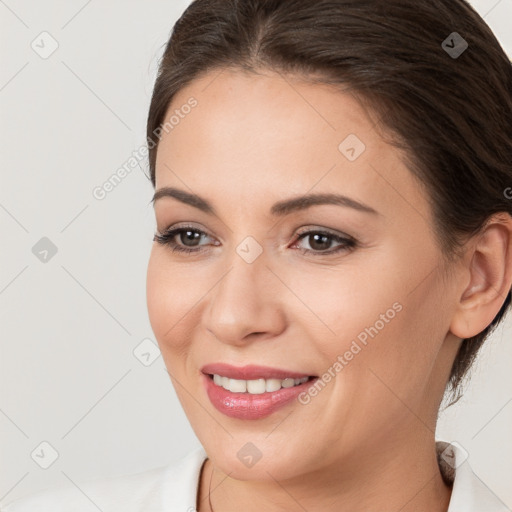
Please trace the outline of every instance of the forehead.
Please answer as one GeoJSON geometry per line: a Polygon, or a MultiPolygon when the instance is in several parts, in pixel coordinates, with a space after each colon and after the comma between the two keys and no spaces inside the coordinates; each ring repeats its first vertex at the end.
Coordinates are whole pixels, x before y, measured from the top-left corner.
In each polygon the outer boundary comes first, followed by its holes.
{"type": "Polygon", "coordinates": [[[247,201],[259,193],[261,201],[313,191],[336,191],[369,202],[385,214],[388,209],[405,214],[412,209],[424,217],[429,214],[426,197],[402,161],[400,152],[383,141],[375,127],[377,116],[363,108],[351,94],[327,85],[312,84],[296,78],[269,72],[259,75],[227,70],[214,70],[179,91],[169,107],[165,119],[178,112],[193,98],[198,104],[192,109],[182,109],[179,123],[162,136],[157,153],[156,168],[156,188],[180,184],[180,179],[196,191],[211,191],[211,195],[233,192],[247,201]]]}

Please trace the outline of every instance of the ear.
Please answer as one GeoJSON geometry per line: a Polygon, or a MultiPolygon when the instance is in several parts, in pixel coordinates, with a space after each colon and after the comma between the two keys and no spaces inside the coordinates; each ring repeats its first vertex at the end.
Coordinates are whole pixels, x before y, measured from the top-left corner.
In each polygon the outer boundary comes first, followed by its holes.
{"type": "Polygon", "coordinates": [[[469,263],[462,274],[466,280],[450,326],[450,331],[459,338],[463,339],[475,336],[487,328],[500,310],[512,286],[512,217],[504,212],[495,215],[489,219],[484,230],[478,234],[470,246],[470,252],[464,260],[469,263]]]}

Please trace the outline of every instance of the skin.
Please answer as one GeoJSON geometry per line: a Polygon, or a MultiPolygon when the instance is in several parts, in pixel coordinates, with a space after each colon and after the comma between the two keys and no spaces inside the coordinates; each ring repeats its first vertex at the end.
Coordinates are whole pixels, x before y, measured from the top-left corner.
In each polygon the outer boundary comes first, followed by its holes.
{"type": "MultiPolygon", "coordinates": [[[[156,164],[156,190],[169,185],[201,196],[213,204],[218,215],[210,215],[171,197],[155,201],[157,232],[188,223],[208,234],[199,241],[202,254],[181,254],[154,242],[147,271],[147,302],[150,321],[179,399],[196,434],[209,456],[200,474],[198,512],[209,511],[208,494],[210,479],[213,510],[225,512],[238,511],[446,512],[452,491],[442,480],[435,454],[435,426],[440,402],[461,339],[482,332],[499,310],[512,283],[512,218],[496,217],[482,234],[469,241],[465,255],[447,274],[432,230],[433,218],[424,192],[403,163],[400,152],[382,140],[372,116],[348,93],[263,70],[260,75],[217,69],[191,83],[174,97],[169,114],[193,96],[199,104],[160,140],[156,164]],[[366,328],[373,325],[397,301],[402,308],[306,406],[293,401],[265,419],[249,420],[232,419],[215,410],[202,386],[200,369],[205,363],[224,362],[239,366],[251,363],[322,375],[366,328]],[[277,218],[269,213],[274,203],[303,193],[340,192],[379,211],[377,216],[339,205],[318,205],[277,218]],[[322,229],[357,239],[357,247],[336,253],[321,254],[341,246],[335,239],[318,248],[310,235],[298,240],[297,232],[301,228],[322,229]],[[356,134],[367,149],[351,163],[337,147],[350,134],[356,134]],[[235,250],[248,235],[260,243],[263,253],[250,265],[235,250]],[[263,454],[251,469],[241,463],[236,454],[249,441],[263,454]],[[302,254],[298,248],[316,250],[316,254],[302,254]]],[[[186,239],[177,235],[173,241],[186,248],[186,239]]]]}

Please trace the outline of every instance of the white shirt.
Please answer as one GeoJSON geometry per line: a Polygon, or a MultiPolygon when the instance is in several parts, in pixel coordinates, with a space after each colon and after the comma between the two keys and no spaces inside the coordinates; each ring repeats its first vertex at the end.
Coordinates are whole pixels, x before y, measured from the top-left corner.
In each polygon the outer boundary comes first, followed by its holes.
{"type": "MultiPolygon", "coordinates": [[[[79,484],[78,488],[71,484],[38,492],[12,502],[0,509],[3,512],[99,512],[195,512],[200,470],[207,456],[202,445],[174,463],[135,474],[93,479],[79,484]]],[[[436,446],[439,465],[444,478],[453,483],[452,495],[447,512],[511,512],[504,504],[473,472],[468,462],[466,453],[456,443],[452,444],[436,440],[436,446]]]]}

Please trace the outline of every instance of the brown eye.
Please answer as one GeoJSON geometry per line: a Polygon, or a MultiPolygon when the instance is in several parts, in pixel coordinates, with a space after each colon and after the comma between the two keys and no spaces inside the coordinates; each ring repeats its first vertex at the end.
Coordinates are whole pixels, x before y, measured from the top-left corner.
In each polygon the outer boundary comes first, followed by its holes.
{"type": "Polygon", "coordinates": [[[201,232],[186,229],[188,230],[182,230],[177,234],[178,238],[184,245],[194,247],[198,244],[195,243],[200,241],[202,234],[201,232]]]}
{"type": "Polygon", "coordinates": [[[304,253],[323,254],[331,254],[354,248],[356,245],[356,241],[352,238],[344,237],[323,231],[311,231],[303,232],[299,237],[295,245],[299,242],[305,240],[308,244],[310,248],[299,247],[299,250],[304,253]],[[332,249],[332,243],[339,243],[338,247],[332,249]]]}
{"type": "Polygon", "coordinates": [[[188,227],[181,227],[172,229],[166,231],[162,234],[156,233],[153,240],[162,245],[169,246],[173,252],[183,252],[187,253],[198,252],[204,251],[201,247],[206,244],[199,244],[201,237],[209,237],[209,235],[203,231],[196,228],[188,227]],[[177,238],[179,242],[175,242],[177,238]]]}

